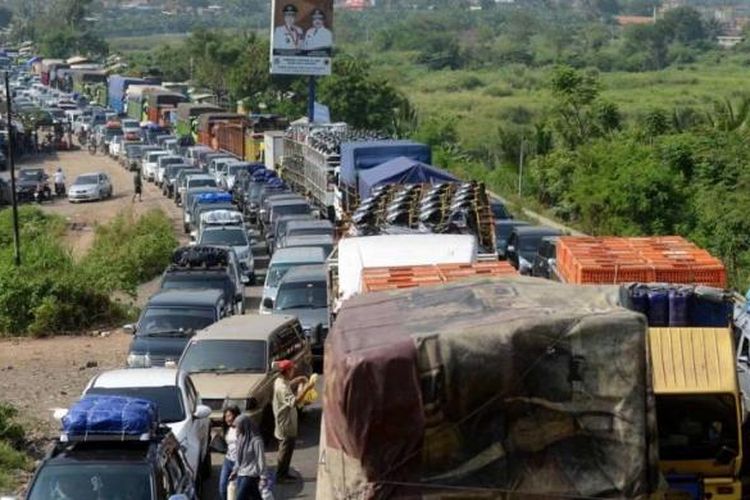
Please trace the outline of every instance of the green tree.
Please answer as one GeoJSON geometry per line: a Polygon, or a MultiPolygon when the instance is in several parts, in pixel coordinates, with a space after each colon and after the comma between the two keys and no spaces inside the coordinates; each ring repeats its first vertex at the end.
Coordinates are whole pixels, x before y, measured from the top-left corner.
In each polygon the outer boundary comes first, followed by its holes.
{"type": "Polygon", "coordinates": [[[319,101],[329,106],[331,110],[332,118],[338,121],[345,121],[356,128],[375,129],[383,130],[392,128],[397,113],[405,98],[389,82],[372,75],[370,66],[363,61],[344,55],[340,55],[334,61],[333,72],[331,76],[323,79],[319,87],[319,101]]]}
{"type": "Polygon", "coordinates": [[[668,35],[669,39],[685,44],[690,44],[706,39],[706,33],[705,25],[699,12],[691,7],[686,6],[682,6],[666,11],[663,18],[656,24],[657,28],[664,30],[668,35]]]}

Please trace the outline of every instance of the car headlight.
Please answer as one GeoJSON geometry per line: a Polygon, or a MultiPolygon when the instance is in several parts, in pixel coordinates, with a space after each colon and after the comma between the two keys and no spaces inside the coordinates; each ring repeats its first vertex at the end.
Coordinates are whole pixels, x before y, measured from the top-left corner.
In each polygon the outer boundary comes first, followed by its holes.
{"type": "Polygon", "coordinates": [[[148,353],[144,354],[129,354],[127,358],[127,366],[130,368],[147,368],[151,367],[151,361],[150,357],[148,353]]]}

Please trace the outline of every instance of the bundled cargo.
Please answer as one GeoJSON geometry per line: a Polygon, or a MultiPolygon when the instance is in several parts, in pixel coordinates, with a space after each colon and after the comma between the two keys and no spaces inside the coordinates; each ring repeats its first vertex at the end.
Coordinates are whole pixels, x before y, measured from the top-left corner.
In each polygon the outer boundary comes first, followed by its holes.
{"type": "Polygon", "coordinates": [[[705,286],[633,283],[624,287],[625,295],[624,304],[627,308],[641,313],[647,317],[649,325],[653,327],[705,327],[726,328],[731,324],[735,305],[735,296],[727,290],[705,286]]]}
{"type": "Polygon", "coordinates": [[[193,245],[195,246],[180,247],[173,252],[171,268],[202,268],[225,267],[229,265],[230,261],[229,250],[220,247],[193,245]]]}
{"type": "Polygon", "coordinates": [[[362,277],[364,291],[369,292],[409,288],[446,283],[471,278],[480,278],[506,276],[518,276],[517,271],[506,261],[492,261],[490,262],[478,262],[467,264],[444,264],[417,266],[406,266],[371,268],[363,270],[362,277]]]}
{"type": "Polygon", "coordinates": [[[114,437],[122,439],[132,438],[147,439],[156,432],[159,422],[157,406],[151,401],[129,397],[96,395],[87,395],[73,405],[62,420],[63,432],[63,441],[77,439],[93,439],[99,437],[114,437]]]}
{"type": "Polygon", "coordinates": [[[609,284],[635,282],[656,282],[690,284],[698,284],[722,288],[726,287],[726,271],[723,263],[708,252],[698,247],[679,236],[626,238],[622,237],[569,237],[560,237],[557,244],[557,264],[559,273],[564,280],[570,283],[585,284],[609,284]]]}
{"type": "Polygon", "coordinates": [[[619,287],[581,287],[525,278],[514,278],[365,294],[351,298],[342,309],[326,342],[324,416],[317,498],[426,498],[443,493],[471,498],[489,490],[506,492],[521,498],[578,497],[645,498],[659,488],[653,411],[646,357],[647,329],[643,315],[619,307],[619,287]]]}

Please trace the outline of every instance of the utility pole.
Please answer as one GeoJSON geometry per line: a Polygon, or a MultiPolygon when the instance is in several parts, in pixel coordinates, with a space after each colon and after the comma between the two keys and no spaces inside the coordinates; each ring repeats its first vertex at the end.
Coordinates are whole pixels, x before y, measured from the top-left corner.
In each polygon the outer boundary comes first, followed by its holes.
{"type": "Polygon", "coordinates": [[[20,237],[18,215],[17,198],[15,176],[14,153],[14,137],[11,119],[12,113],[12,100],[9,83],[9,72],[4,72],[5,83],[6,105],[6,127],[8,139],[8,156],[7,160],[10,168],[11,184],[11,194],[14,238],[14,261],[16,266],[20,266],[21,262],[20,249],[20,237]]]}
{"type": "Polygon", "coordinates": [[[518,196],[521,197],[522,195],[522,182],[523,172],[524,154],[525,138],[521,139],[521,144],[519,156],[519,167],[518,190],[518,196]]]}
{"type": "Polygon", "coordinates": [[[311,125],[314,121],[314,107],[316,96],[316,81],[314,76],[309,76],[308,85],[308,119],[311,125]]]}

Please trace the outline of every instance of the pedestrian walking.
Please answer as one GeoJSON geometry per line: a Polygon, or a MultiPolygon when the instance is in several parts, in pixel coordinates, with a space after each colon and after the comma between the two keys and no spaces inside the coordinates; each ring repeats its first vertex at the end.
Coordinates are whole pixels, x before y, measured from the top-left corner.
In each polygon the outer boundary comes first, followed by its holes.
{"type": "Polygon", "coordinates": [[[235,421],[241,412],[237,406],[228,406],[224,411],[224,419],[223,423],[224,431],[223,437],[226,444],[226,452],[219,479],[219,491],[221,500],[227,500],[229,478],[234,468],[237,458],[237,433],[235,425],[235,421]]]}
{"type": "Polygon", "coordinates": [[[237,455],[235,464],[229,479],[237,481],[236,490],[236,500],[262,500],[260,489],[262,479],[264,482],[267,473],[265,456],[262,438],[256,430],[252,421],[248,415],[240,415],[234,422],[237,438],[237,455]]]}
{"type": "Polygon", "coordinates": [[[140,169],[136,169],[134,173],[134,192],[132,202],[136,202],[135,201],[137,195],[139,201],[142,201],[142,180],[141,176],[140,169]]]}
{"type": "Polygon", "coordinates": [[[298,422],[297,407],[303,400],[307,391],[300,391],[296,396],[295,393],[301,384],[307,384],[308,378],[303,376],[293,378],[294,370],[294,362],[290,360],[279,360],[276,365],[281,373],[274,383],[272,406],[275,419],[275,436],[279,442],[278,461],[276,473],[276,479],[278,483],[294,480],[289,472],[290,464],[298,433],[298,422]]]}

